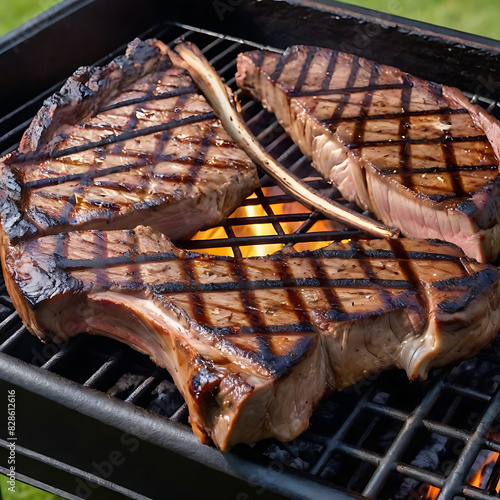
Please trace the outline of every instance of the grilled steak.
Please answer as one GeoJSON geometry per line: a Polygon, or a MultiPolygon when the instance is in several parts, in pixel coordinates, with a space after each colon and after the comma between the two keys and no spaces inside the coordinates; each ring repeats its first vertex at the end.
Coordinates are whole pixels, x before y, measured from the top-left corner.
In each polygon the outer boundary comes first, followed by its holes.
{"type": "Polygon", "coordinates": [[[188,73],[177,65],[178,56],[156,39],[143,42],[137,39],[129,45],[125,56],[120,56],[103,68],[80,68],[55,95],[48,99],[25,133],[18,150],[3,159],[0,177],[0,202],[2,227],[12,241],[77,229],[123,229],[146,223],[175,239],[190,236],[198,230],[214,226],[231,213],[259,184],[254,165],[229,137],[205,100],[197,91],[188,73]]]}
{"type": "Polygon", "coordinates": [[[305,154],[311,157],[314,167],[338,187],[344,197],[371,211],[386,224],[399,227],[406,236],[443,239],[461,247],[467,255],[483,262],[495,259],[500,251],[500,204],[498,171],[500,152],[500,123],[479,107],[470,103],[459,90],[419,79],[397,69],[352,55],[315,47],[293,46],[281,54],[265,51],[256,51],[239,54],[237,84],[261,100],[265,108],[275,113],[279,121],[305,154]]]}
{"type": "Polygon", "coordinates": [[[429,369],[472,355],[491,341],[500,326],[498,269],[466,258],[457,247],[432,241],[398,239],[335,243],[322,250],[243,259],[202,255],[179,250],[162,234],[140,226],[134,230],[110,231],[73,231],[10,244],[6,237],[2,250],[2,262],[8,290],[26,326],[40,338],[60,340],[84,331],[114,337],[149,355],[159,365],[168,369],[188,404],[192,427],[202,442],[214,441],[223,451],[240,442],[250,443],[269,436],[288,441],[304,430],[315,405],[329,391],[349,386],[365,376],[393,366],[404,368],[411,379],[425,378],[429,369]]]}

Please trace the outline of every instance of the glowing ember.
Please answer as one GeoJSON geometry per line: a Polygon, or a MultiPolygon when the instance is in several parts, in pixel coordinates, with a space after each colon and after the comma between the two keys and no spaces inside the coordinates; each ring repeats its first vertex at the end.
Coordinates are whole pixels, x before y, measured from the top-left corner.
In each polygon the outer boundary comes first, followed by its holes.
{"type": "Polygon", "coordinates": [[[426,496],[426,500],[436,500],[441,490],[438,488],[430,485],[426,496]]]}
{"type": "MultiPolygon", "coordinates": [[[[256,244],[252,243],[253,238],[278,235],[280,226],[285,235],[295,233],[306,221],[311,211],[301,204],[295,201],[279,202],[273,203],[286,195],[278,186],[262,187],[262,192],[270,204],[270,213],[268,213],[260,203],[252,204],[252,200],[258,200],[257,194],[252,194],[247,200],[248,205],[238,207],[228,219],[235,237],[240,238],[239,247],[243,257],[256,256],[262,256],[279,252],[283,247],[283,243],[274,243],[256,244]],[[283,220],[279,222],[279,227],[277,222],[267,222],[270,215],[280,216],[297,215],[297,220],[283,220]],[[248,219],[253,219],[256,223],[248,223],[248,219]],[[245,245],[245,240],[249,241],[252,245],[245,245]],[[230,219],[246,219],[233,221],[230,219]]],[[[234,235],[228,235],[224,227],[220,226],[208,230],[198,232],[191,240],[218,240],[217,245],[223,245],[223,240],[234,235]]],[[[330,220],[319,220],[308,230],[308,234],[314,233],[316,237],[310,239],[318,239],[317,234],[341,230],[342,226],[330,220]]],[[[326,238],[319,241],[300,242],[294,245],[294,249],[298,251],[313,250],[324,247],[332,241],[326,238]]],[[[234,256],[231,246],[217,246],[201,250],[205,253],[227,256],[234,256]]]]}
{"type": "MultiPolygon", "coordinates": [[[[469,478],[467,482],[472,486],[477,488],[484,489],[489,479],[494,465],[499,457],[499,453],[493,452],[489,451],[484,459],[484,454],[478,456],[478,460],[482,460],[482,463],[477,471],[469,478]]],[[[496,491],[499,492],[500,490],[500,480],[495,487],[496,491]]],[[[476,459],[476,464],[478,461],[476,459]]],[[[473,471],[475,468],[473,466],[473,471]]]]}
{"type": "MultiPolygon", "coordinates": [[[[199,231],[190,239],[195,240],[210,240],[227,239],[227,234],[225,230],[222,226],[218,226],[204,231],[199,231]]],[[[229,256],[234,256],[232,248],[225,246],[217,247],[205,249],[202,252],[214,255],[229,256]]]]}

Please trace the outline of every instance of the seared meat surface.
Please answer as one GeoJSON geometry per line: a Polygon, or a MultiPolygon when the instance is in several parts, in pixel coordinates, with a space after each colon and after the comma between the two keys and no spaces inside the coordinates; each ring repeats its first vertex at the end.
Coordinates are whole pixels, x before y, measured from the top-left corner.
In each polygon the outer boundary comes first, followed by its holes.
{"type": "Polygon", "coordinates": [[[12,246],[5,237],[2,260],[8,290],[26,326],[40,338],[60,340],[84,331],[116,338],[149,355],[155,363],[168,369],[188,404],[191,424],[202,442],[214,441],[223,451],[240,442],[250,443],[266,437],[290,440],[306,429],[314,407],[326,393],[351,385],[370,374],[395,366],[405,369],[412,380],[426,378],[429,369],[473,355],[492,340],[500,326],[498,269],[465,258],[459,248],[432,241],[398,239],[335,243],[322,250],[243,259],[202,255],[177,249],[164,235],[140,226],[134,230],[110,231],[77,231],[27,240],[12,246]]]}
{"type": "Polygon", "coordinates": [[[405,236],[443,239],[461,247],[468,256],[483,262],[494,260],[500,252],[500,203],[498,173],[500,153],[500,123],[479,107],[471,104],[459,90],[419,79],[397,69],[352,55],[316,47],[294,46],[279,54],[267,51],[253,51],[239,55],[237,81],[240,87],[247,90],[277,116],[279,121],[305,154],[311,158],[315,168],[338,187],[344,197],[371,211],[387,225],[399,227],[405,236]]]}
{"type": "Polygon", "coordinates": [[[2,226],[11,241],[78,229],[126,229],[145,223],[176,239],[190,236],[198,230],[214,226],[229,215],[259,184],[254,165],[229,137],[203,96],[199,95],[188,73],[176,64],[178,56],[157,40],[135,41],[129,45],[126,55],[117,58],[103,68],[81,68],[70,78],[59,92],[47,100],[25,133],[17,151],[2,159],[0,177],[0,202],[2,226]]]}

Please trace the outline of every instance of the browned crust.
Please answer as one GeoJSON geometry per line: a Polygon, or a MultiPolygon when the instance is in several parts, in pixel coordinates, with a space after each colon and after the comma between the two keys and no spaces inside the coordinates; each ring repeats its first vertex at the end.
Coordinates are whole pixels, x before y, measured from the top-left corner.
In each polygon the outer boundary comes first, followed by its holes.
{"type": "Polygon", "coordinates": [[[23,136],[18,150],[21,155],[43,154],[48,152],[54,148],[54,144],[49,143],[60,125],[71,125],[80,123],[93,115],[102,105],[120,92],[123,88],[152,71],[156,64],[166,55],[168,47],[160,41],[152,39],[143,41],[137,38],[128,45],[125,55],[117,57],[104,67],[80,67],[75,72],[66,82],[60,90],[46,100],[26,131],[23,136]]]}

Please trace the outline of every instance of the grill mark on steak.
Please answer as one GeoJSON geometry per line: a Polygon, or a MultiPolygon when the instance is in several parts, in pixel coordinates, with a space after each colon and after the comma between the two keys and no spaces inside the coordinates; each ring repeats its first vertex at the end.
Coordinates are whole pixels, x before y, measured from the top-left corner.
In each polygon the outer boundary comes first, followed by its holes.
{"type": "Polygon", "coordinates": [[[423,139],[411,139],[411,138],[396,140],[391,139],[387,140],[365,141],[361,143],[346,143],[345,146],[350,149],[358,149],[366,147],[374,147],[390,145],[421,144],[433,144],[452,143],[475,142],[488,142],[488,138],[484,135],[471,136],[460,136],[458,137],[454,136],[423,139]]]}
{"type": "MultiPolygon", "coordinates": [[[[416,298],[423,310],[428,310],[428,308],[422,288],[422,283],[415,271],[412,265],[411,257],[399,239],[393,238],[389,240],[390,246],[394,255],[398,262],[404,277],[411,285],[413,289],[419,291],[416,298]]],[[[464,264],[462,260],[460,260],[461,267],[465,270],[464,264]]]]}
{"type": "MultiPolygon", "coordinates": [[[[363,142],[364,138],[366,123],[366,119],[369,112],[373,96],[373,92],[366,92],[363,99],[362,104],[361,102],[360,119],[356,123],[353,133],[353,140],[356,142],[363,142]]],[[[369,82],[369,86],[374,86],[379,76],[379,64],[374,64],[371,68],[371,70],[369,82]]]]}
{"type": "Polygon", "coordinates": [[[118,102],[108,106],[103,107],[96,112],[96,115],[104,113],[108,111],[135,104],[143,103],[153,101],[166,99],[187,94],[192,94],[197,93],[197,88],[193,87],[185,87],[176,89],[170,92],[166,92],[158,94],[155,94],[150,91],[147,92],[145,96],[141,97],[118,102]]]}
{"type": "MultiPolygon", "coordinates": [[[[125,130],[130,129],[134,130],[139,122],[139,118],[137,114],[141,109],[142,111],[142,106],[135,106],[133,111],[130,114],[124,128],[125,130]]],[[[148,93],[153,91],[156,86],[157,82],[157,78],[156,73],[151,73],[149,76],[148,90],[147,91],[148,93]]],[[[177,98],[182,100],[182,97],[177,98]]]]}
{"type": "Polygon", "coordinates": [[[57,264],[63,268],[64,268],[63,262],[67,261],[67,254],[66,252],[67,248],[66,241],[68,237],[68,233],[60,233],[57,237],[57,241],[54,250],[54,255],[57,260],[57,264]]]}
{"type": "Polygon", "coordinates": [[[340,94],[352,94],[364,92],[371,92],[383,90],[395,90],[404,88],[405,84],[396,83],[394,84],[385,84],[361,86],[359,87],[347,86],[343,88],[326,88],[307,90],[296,93],[292,90],[287,90],[286,92],[289,97],[303,97],[324,96],[340,94]]]}
{"type": "MultiPolygon", "coordinates": [[[[167,251],[169,252],[146,253],[138,254],[133,256],[127,255],[105,259],[83,259],[67,258],[60,264],[65,269],[92,269],[103,266],[111,266],[126,263],[160,262],[172,260],[176,258],[175,252],[167,251]]],[[[311,259],[318,262],[321,259],[342,259],[349,260],[354,258],[356,254],[355,250],[330,250],[321,249],[313,251],[306,251],[293,254],[293,258],[298,259],[311,259]]],[[[408,258],[412,260],[442,261],[461,262],[460,258],[456,256],[444,253],[440,253],[408,251],[408,258]]],[[[380,250],[367,250],[363,252],[368,258],[377,259],[392,259],[396,258],[394,251],[380,250]]],[[[232,262],[233,258],[228,256],[210,255],[210,260],[217,261],[225,261],[232,262]]],[[[183,257],[186,259],[197,259],[201,255],[193,252],[186,252],[183,257]]],[[[279,260],[285,258],[282,254],[266,256],[270,261],[279,260]]],[[[281,280],[276,280],[272,283],[278,283],[277,287],[282,285],[281,280]]],[[[321,286],[318,280],[314,286],[321,286]]]]}
{"type": "Polygon", "coordinates": [[[298,339],[288,353],[284,355],[275,355],[273,352],[268,338],[262,335],[257,335],[257,339],[259,343],[259,349],[256,354],[256,357],[259,363],[263,364],[276,378],[283,376],[291,370],[303,357],[310,348],[313,341],[312,337],[303,337],[298,339]]]}
{"type": "Polygon", "coordinates": [[[304,302],[301,294],[296,289],[297,280],[291,276],[286,258],[272,261],[276,267],[278,276],[280,276],[280,280],[285,288],[290,303],[295,305],[293,312],[296,316],[299,323],[306,323],[310,322],[310,318],[307,312],[308,308],[304,302]]]}
{"type": "MultiPolygon", "coordinates": [[[[413,168],[413,174],[432,173],[445,173],[465,171],[484,170],[493,170],[498,169],[498,165],[463,165],[459,166],[455,164],[456,165],[451,166],[441,167],[413,168]]],[[[392,175],[399,174],[399,169],[377,169],[377,171],[384,175],[392,175]]]]}
{"type": "Polygon", "coordinates": [[[128,281],[141,283],[139,284],[144,285],[144,280],[141,271],[141,267],[139,266],[132,265],[135,258],[140,254],[139,247],[139,243],[135,231],[127,230],[123,232],[128,238],[126,242],[123,242],[130,245],[130,249],[129,253],[130,259],[130,265],[127,266],[126,274],[128,281]]]}
{"type": "MultiPolygon", "coordinates": [[[[255,333],[263,333],[267,331],[265,321],[260,309],[259,305],[253,292],[254,288],[254,283],[247,280],[245,269],[240,260],[234,260],[232,267],[235,278],[236,276],[237,282],[233,284],[239,287],[238,288],[245,313],[245,315],[253,329],[255,333]]],[[[210,282],[209,289],[217,285],[210,282]]],[[[226,285],[224,282],[223,286],[226,285]]]]}
{"type": "MultiPolygon", "coordinates": [[[[53,177],[42,178],[26,182],[23,187],[28,190],[37,189],[53,186],[80,179],[91,180],[117,173],[122,173],[147,166],[155,167],[147,158],[139,158],[137,161],[104,169],[91,170],[84,172],[53,177]]],[[[156,159],[173,163],[183,163],[189,165],[195,160],[198,168],[205,164],[205,160],[199,156],[195,158],[190,156],[179,157],[175,157],[171,155],[155,155],[156,159]]],[[[180,174],[167,174],[155,173],[153,170],[153,175],[158,178],[174,180],[180,182],[185,182],[192,181],[192,175],[184,176],[180,174]]],[[[243,162],[236,160],[231,160],[231,165],[226,162],[212,160],[210,164],[220,168],[225,168],[229,169],[236,165],[244,166],[243,162]]],[[[109,181],[98,184],[94,182],[95,185],[101,185],[111,187],[123,188],[124,186],[118,183],[109,181]]],[[[204,138],[205,148],[213,144],[208,138],[204,138]]],[[[167,141],[170,136],[166,134],[163,140],[167,141]]],[[[56,196],[55,192],[50,194],[56,196]]],[[[113,154],[120,154],[118,151],[113,154]]],[[[126,156],[131,156],[128,152],[126,156]]]]}
{"type": "Polygon", "coordinates": [[[182,266],[186,276],[189,291],[189,295],[192,302],[192,311],[193,311],[195,320],[203,324],[208,324],[209,322],[203,297],[198,290],[198,280],[197,282],[195,271],[192,265],[193,260],[187,259],[182,259],[182,266]]]}
{"type": "MultiPolygon", "coordinates": [[[[441,145],[445,160],[445,168],[451,181],[453,192],[457,197],[471,197],[464,189],[460,175],[458,174],[459,170],[454,169],[457,165],[454,151],[453,144],[448,142],[443,142],[441,145]]],[[[444,121],[449,123],[449,114],[444,114],[443,117],[444,121]]],[[[450,138],[450,131],[445,129],[444,133],[445,137],[450,138]]]]}
{"type": "Polygon", "coordinates": [[[192,163],[191,168],[189,174],[185,180],[192,185],[197,179],[199,170],[205,163],[205,156],[210,146],[210,141],[202,140],[201,143],[200,148],[196,157],[192,163]]]}
{"type": "MultiPolygon", "coordinates": [[[[358,242],[354,241],[350,241],[350,245],[354,253],[355,257],[366,274],[370,282],[376,289],[387,307],[392,307],[392,300],[386,285],[386,280],[381,281],[377,278],[368,256],[365,253],[358,242]]],[[[404,276],[405,280],[397,280],[397,281],[405,284],[405,287],[413,288],[413,284],[404,276]]],[[[396,282],[396,280],[391,280],[392,282],[396,282]]],[[[393,286],[392,288],[397,288],[393,286]]]]}
{"type": "Polygon", "coordinates": [[[109,136],[101,140],[93,142],[89,142],[83,145],[75,146],[62,150],[57,150],[49,154],[51,158],[56,158],[89,150],[139,137],[149,135],[185,125],[196,123],[217,118],[214,112],[208,112],[197,115],[193,115],[177,120],[172,120],[167,123],[157,125],[137,130],[128,131],[118,135],[109,136]]]}
{"type": "Polygon", "coordinates": [[[294,92],[299,93],[306,80],[309,70],[312,61],[318,49],[312,50],[308,52],[305,59],[295,86],[294,92]]]}
{"type": "Polygon", "coordinates": [[[237,334],[242,335],[253,334],[257,333],[262,336],[280,333],[293,334],[300,334],[306,332],[314,332],[314,328],[311,323],[296,323],[292,324],[274,325],[269,325],[265,327],[260,327],[256,328],[248,325],[243,325],[240,327],[225,327],[221,328],[213,325],[207,327],[212,332],[218,335],[233,335],[237,334]]]}
{"type": "Polygon", "coordinates": [[[25,189],[37,189],[57,185],[75,180],[80,180],[85,179],[90,181],[95,178],[110,175],[116,173],[123,173],[138,168],[142,168],[148,164],[148,159],[138,159],[137,161],[125,164],[97,170],[91,170],[84,172],[53,177],[38,179],[26,182],[24,185],[25,189]]]}
{"type": "Polygon", "coordinates": [[[449,314],[454,314],[464,310],[481,292],[482,289],[492,283],[497,279],[497,273],[492,269],[484,269],[472,275],[468,275],[460,277],[455,277],[437,281],[431,285],[440,291],[455,290],[467,290],[466,294],[460,296],[456,299],[445,300],[439,303],[439,308],[443,311],[449,314]]]}
{"type": "Polygon", "coordinates": [[[266,51],[261,51],[257,56],[255,59],[255,63],[257,67],[261,67],[265,59],[265,57],[267,53],[266,51]]]}
{"type": "MultiPolygon", "coordinates": [[[[333,115],[329,118],[333,120],[337,118],[341,118],[344,110],[349,101],[350,95],[349,93],[344,93],[340,99],[335,109],[333,115]]],[[[351,63],[351,70],[347,82],[347,89],[353,86],[359,71],[359,57],[353,56],[351,63]]]]}
{"type": "MultiPolygon", "coordinates": [[[[406,114],[409,110],[411,98],[412,87],[407,75],[405,75],[404,83],[405,85],[401,91],[401,104],[402,114],[399,125],[399,137],[403,137],[400,153],[400,172],[402,184],[411,189],[415,187],[412,179],[413,171],[411,164],[411,149],[409,131],[411,125],[406,114]]],[[[361,142],[358,144],[366,144],[361,142]]]]}
{"type": "MultiPolygon", "coordinates": [[[[103,261],[106,261],[108,258],[108,249],[107,232],[97,232],[97,230],[94,234],[94,246],[95,252],[97,257],[103,261]]],[[[101,285],[107,285],[109,282],[107,274],[108,267],[104,266],[95,269],[96,284],[101,285]]]]}
{"type": "MultiPolygon", "coordinates": [[[[324,78],[321,85],[321,91],[328,91],[330,86],[331,80],[333,76],[335,69],[337,58],[337,52],[332,51],[328,64],[325,74],[324,78]]],[[[312,95],[317,95],[316,93],[312,95]]],[[[334,90],[336,89],[331,89],[334,90]]]]}
{"type": "MultiPolygon", "coordinates": [[[[247,296],[256,290],[276,289],[285,288],[317,288],[323,286],[339,288],[353,288],[371,287],[375,285],[379,287],[397,289],[413,289],[413,285],[407,280],[394,280],[376,278],[372,273],[371,277],[358,279],[352,278],[320,280],[317,278],[302,278],[283,280],[279,279],[275,280],[271,280],[255,281],[247,280],[243,282],[224,282],[204,284],[198,283],[185,284],[176,282],[157,284],[153,286],[155,293],[168,294],[182,294],[194,292],[206,292],[239,291],[247,296]]],[[[116,259],[111,265],[123,264],[124,263],[116,259]]],[[[256,317],[255,326],[260,327],[256,317]]],[[[254,305],[248,309],[257,309],[254,305]]],[[[247,299],[244,303],[250,303],[247,299]]],[[[132,286],[138,283],[131,283],[132,286]]]]}
{"type": "Polygon", "coordinates": [[[286,49],[283,53],[279,59],[275,68],[271,76],[276,82],[279,78],[288,61],[292,55],[293,54],[292,50],[291,50],[286,49]]]}
{"type": "MultiPolygon", "coordinates": [[[[172,138],[172,130],[165,130],[160,136],[153,154],[149,156],[152,159],[158,160],[159,155],[161,154],[165,146],[172,138]]],[[[171,118],[178,119],[180,113],[183,106],[187,100],[190,94],[188,93],[184,93],[178,95],[171,118]]],[[[137,185],[137,190],[147,188],[149,187],[152,180],[150,175],[153,173],[156,166],[154,162],[152,161],[147,174],[142,176],[141,181],[141,186],[137,185]]]]}
{"type": "MultiPolygon", "coordinates": [[[[463,108],[454,109],[450,108],[443,108],[441,109],[416,111],[394,112],[372,115],[362,116],[364,115],[346,116],[335,119],[325,120],[321,120],[321,123],[328,126],[334,124],[355,121],[353,122],[361,121],[365,122],[371,120],[384,120],[405,117],[410,117],[429,116],[436,115],[436,116],[460,114],[468,114],[467,110],[463,108]]],[[[370,101],[373,97],[372,94],[370,101]]]]}
{"type": "Polygon", "coordinates": [[[315,276],[329,305],[331,310],[335,316],[342,315],[346,315],[346,312],[342,305],[336,292],[335,293],[335,288],[330,286],[329,280],[323,267],[320,259],[311,258],[309,261],[314,271],[315,276]]]}

